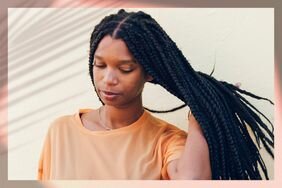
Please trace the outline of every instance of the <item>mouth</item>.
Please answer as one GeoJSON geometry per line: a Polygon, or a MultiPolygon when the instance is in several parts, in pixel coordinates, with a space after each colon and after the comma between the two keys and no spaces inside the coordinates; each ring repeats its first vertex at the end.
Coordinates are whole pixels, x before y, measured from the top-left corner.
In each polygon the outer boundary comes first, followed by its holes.
{"type": "Polygon", "coordinates": [[[117,98],[120,94],[120,93],[110,91],[100,90],[100,92],[103,98],[107,100],[113,100],[117,98]]]}
{"type": "Polygon", "coordinates": [[[119,93],[115,92],[108,91],[102,90],[101,91],[101,92],[107,95],[119,95],[119,93]]]}

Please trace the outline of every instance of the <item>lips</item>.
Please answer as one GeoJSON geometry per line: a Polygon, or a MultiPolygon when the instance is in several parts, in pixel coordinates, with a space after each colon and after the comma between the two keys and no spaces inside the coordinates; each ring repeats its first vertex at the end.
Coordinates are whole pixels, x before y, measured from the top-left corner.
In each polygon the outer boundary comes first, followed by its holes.
{"type": "Polygon", "coordinates": [[[112,101],[116,99],[120,94],[120,93],[110,91],[100,90],[100,91],[102,98],[106,99],[104,100],[112,101]]]}
{"type": "Polygon", "coordinates": [[[119,93],[115,92],[113,92],[101,90],[101,92],[102,92],[108,95],[119,95],[119,93]]]}

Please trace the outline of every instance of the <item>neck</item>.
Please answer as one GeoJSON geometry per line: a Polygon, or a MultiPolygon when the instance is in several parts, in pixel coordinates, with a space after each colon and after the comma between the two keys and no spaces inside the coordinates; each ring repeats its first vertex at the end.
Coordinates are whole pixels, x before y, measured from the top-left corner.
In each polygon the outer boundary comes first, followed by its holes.
{"type": "Polygon", "coordinates": [[[116,107],[112,106],[104,105],[101,110],[101,118],[102,123],[108,127],[115,129],[127,126],[133,123],[139,119],[142,114],[143,114],[144,110],[142,103],[141,104],[132,106],[122,107],[116,107]]]}

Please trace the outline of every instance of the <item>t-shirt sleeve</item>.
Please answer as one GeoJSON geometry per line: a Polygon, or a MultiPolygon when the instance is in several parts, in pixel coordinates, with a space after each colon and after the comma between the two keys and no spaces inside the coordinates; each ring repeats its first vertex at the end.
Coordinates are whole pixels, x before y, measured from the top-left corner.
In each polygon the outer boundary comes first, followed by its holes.
{"type": "Polygon", "coordinates": [[[50,178],[50,169],[51,155],[51,151],[50,134],[50,127],[46,136],[43,147],[41,153],[38,166],[37,179],[40,180],[49,180],[50,178]]]}
{"type": "Polygon", "coordinates": [[[167,171],[167,167],[169,163],[170,162],[176,159],[179,159],[184,149],[185,144],[186,142],[187,134],[185,131],[178,129],[172,129],[167,131],[166,131],[164,135],[162,140],[163,142],[163,150],[162,148],[163,156],[163,164],[161,172],[161,179],[169,179],[169,177],[167,171]]]}

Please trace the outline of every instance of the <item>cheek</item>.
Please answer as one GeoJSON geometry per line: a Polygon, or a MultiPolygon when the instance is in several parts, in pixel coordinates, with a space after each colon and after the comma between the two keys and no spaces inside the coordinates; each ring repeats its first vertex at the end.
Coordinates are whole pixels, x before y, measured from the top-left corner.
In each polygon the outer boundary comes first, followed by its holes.
{"type": "Polygon", "coordinates": [[[95,83],[100,80],[101,80],[102,76],[101,71],[97,71],[94,67],[93,72],[93,77],[94,83],[95,83]]]}
{"type": "Polygon", "coordinates": [[[145,81],[142,75],[143,74],[135,74],[125,79],[126,83],[125,88],[128,88],[125,90],[131,90],[133,92],[138,93],[142,91],[144,86],[145,81]]]}

